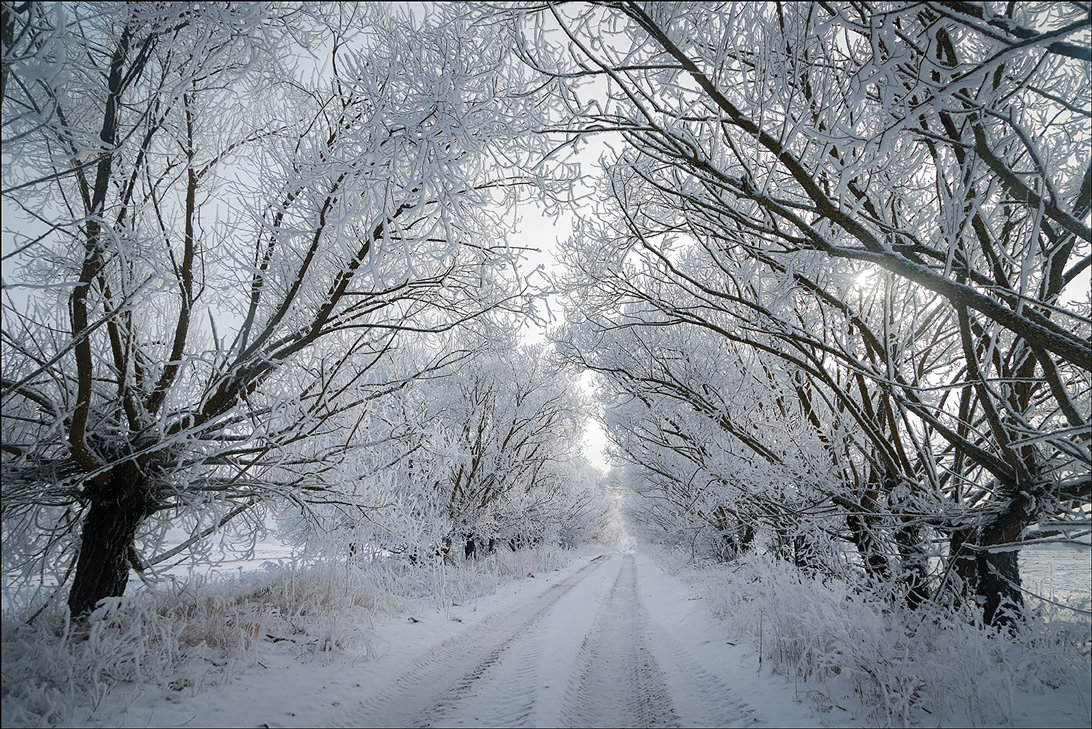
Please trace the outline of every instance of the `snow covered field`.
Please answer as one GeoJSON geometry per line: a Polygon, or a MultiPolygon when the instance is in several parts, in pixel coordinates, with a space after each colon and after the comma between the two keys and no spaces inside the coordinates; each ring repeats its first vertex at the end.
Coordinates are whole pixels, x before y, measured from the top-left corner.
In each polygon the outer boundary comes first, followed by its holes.
{"type": "MultiPolygon", "coordinates": [[[[1085,619],[1092,608],[1092,547],[1075,544],[1052,544],[1027,547],[1021,550],[1019,560],[1023,585],[1027,591],[1046,599],[1084,611],[1085,619]]],[[[1075,618],[1073,610],[1068,612],[1069,619],[1075,618]]],[[[1032,603],[1036,602],[1034,598],[1030,598],[1032,603]]]]}

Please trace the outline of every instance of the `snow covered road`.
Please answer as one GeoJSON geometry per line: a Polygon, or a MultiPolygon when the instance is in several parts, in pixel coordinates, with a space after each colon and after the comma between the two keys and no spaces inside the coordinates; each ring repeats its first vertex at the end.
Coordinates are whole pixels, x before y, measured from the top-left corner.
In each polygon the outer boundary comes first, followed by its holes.
{"type": "Polygon", "coordinates": [[[716,619],[690,589],[644,553],[587,553],[559,571],[516,580],[490,595],[445,610],[381,616],[359,629],[370,638],[348,650],[317,653],[283,639],[265,646],[258,663],[231,669],[230,683],[205,685],[197,676],[192,688],[174,691],[149,686],[115,691],[111,699],[80,724],[88,726],[515,726],[820,726],[834,717],[819,715],[805,695],[783,676],[760,672],[754,649],[732,643],[716,619]]]}
{"type": "MultiPolygon", "coordinates": [[[[732,661],[708,651],[688,651],[712,644],[711,626],[681,625],[670,599],[680,597],[678,590],[639,589],[645,572],[661,583],[667,578],[652,561],[628,553],[597,556],[538,593],[515,600],[421,654],[384,684],[368,686],[368,698],[336,719],[339,725],[359,726],[754,726],[765,723],[731,684],[732,661]]],[[[802,705],[793,702],[798,712],[793,723],[815,723],[802,705]]],[[[778,714],[773,723],[782,724],[787,717],[778,714]]]]}

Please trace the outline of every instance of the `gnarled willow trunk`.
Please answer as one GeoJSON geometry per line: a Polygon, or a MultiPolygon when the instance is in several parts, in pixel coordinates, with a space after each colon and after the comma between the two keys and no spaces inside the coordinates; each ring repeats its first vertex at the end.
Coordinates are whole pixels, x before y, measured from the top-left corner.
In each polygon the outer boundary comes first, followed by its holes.
{"type": "Polygon", "coordinates": [[[1023,600],[1020,590],[1020,581],[1016,551],[992,552],[982,552],[976,554],[977,582],[977,593],[983,608],[983,619],[986,624],[1004,627],[1014,627],[1016,618],[1023,610],[1023,600]]]}
{"type": "Polygon", "coordinates": [[[906,603],[909,608],[916,609],[930,599],[928,564],[928,557],[923,538],[922,528],[911,519],[900,516],[900,525],[895,531],[895,537],[902,565],[903,579],[906,589],[906,603]]]}
{"type": "Polygon", "coordinates": [[[1005,627],[1014,627],[1015,621],[1023,609],[1023,601],[1018,563],[1018,551],[1010,547],[1004,546],[998,551],[989,551],[990,547],[998,545],[1008,545],[1018,541],[1022,526],[1013,516],[1019,510],[1010,508],[1006,515],[982,530],[979,549],[976,553],[976,589],[978,600],[983,609],[983,619],[986,624],[1005,627]]]}
{"type": "Polygon", "coordinates": [[[850,513],[846,518],[846,524],[849,531],[849,538],[861,556],[865,571],[868,577],[877,584],[885,584],[890,578],[891,569],[887,557],[883,551],[873,531],[875,527],[870,520],[861,515],[850,513]]]}
{"type": "Polygon", "coordinates": [[[91,496],[91,502],[83,523],[80,549],[68,602],[72,616],[82,616],[92,611],[101,599],[123,595],[127,584],[130,565],[129,555],[133,549],[136,530],[150,512],[146,495],[145,480],[136,464],[128,463],[114,467],[102,488],[96,488],[91,496]]]}
{"type": "Polygon", "coordinates": [[[953,531],[950,541],[950,558],[954,563],[952,567],[964,589],[972,594],[982,609],[983,623],[993,626],[1012,627],[1023,608],[1017,550],[1004,546],[996,551],[989,551],[991,546],[1010,545],[1018,540],[1021,529],[1019,522],[1003,515],[991,524],[979,529],[966,528],[953,531]]]}

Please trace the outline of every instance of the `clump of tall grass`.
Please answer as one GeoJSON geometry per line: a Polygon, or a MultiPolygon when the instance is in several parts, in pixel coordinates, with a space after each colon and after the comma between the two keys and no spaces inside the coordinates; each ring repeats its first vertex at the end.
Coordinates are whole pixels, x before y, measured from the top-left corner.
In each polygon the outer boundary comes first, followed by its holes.
{"type": "Polygon", "coordinates": [[[1027,722],[1021,715],[1021,694],[1057,691],[1084,698],[1083,710],[1087,719],[1090,634],[1088,620],[1049,605],[1036,606],[1015,634],[984,628],[973,605],[955,609],[928,604],[916,610],[899,607],[837,578],[807,575],[786,562],[767,555],[751,554],[729,564],[690,566],[680,573],[702,592],[714,613],[734,632],[749,639],[761,652],[763,666],[810,683],[820,704],[837,705],[839,696],[855,695],[867,713],[863,720],[880,726],[935,725],[1005,726],[1027,722]]]}

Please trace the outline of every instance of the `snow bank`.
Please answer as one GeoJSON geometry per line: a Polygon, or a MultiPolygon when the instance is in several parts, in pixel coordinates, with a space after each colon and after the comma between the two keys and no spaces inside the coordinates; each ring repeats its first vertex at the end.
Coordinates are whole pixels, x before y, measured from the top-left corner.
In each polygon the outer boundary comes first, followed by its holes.
{"type": "Polygon", "coordinates": [[[899,610],[840,581],[809,577],[787,563],[761,555],[750,555],[730,565],[684,566],[685,554],[660,555],[676,564],[680,575],[699,589],[714,613],[736,634],[751,640],[759,649],[763,666],[807,682],[818,706],[861,707],[860,723],[884,726],[1089,726],[1090,642],[1089,623],[1048,605],[1037,607],[1022,631],[1015,637],[982,628],[976,610],[952,613],[950,609],[899,610]]]}

